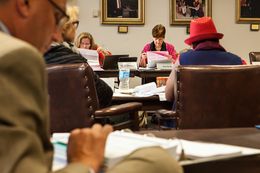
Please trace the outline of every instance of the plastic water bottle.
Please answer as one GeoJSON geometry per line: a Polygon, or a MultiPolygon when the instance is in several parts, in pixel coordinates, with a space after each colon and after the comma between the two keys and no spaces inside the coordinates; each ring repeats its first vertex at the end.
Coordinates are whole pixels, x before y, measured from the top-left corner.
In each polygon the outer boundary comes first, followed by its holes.
{"type": "Polygon", "coordinates": [[[123,68],[119,70],[119,81],[120,81],[119,85],[119,89],[122,90],[129,90],[129,81],[130,73],[130,69],[124,68],[123,68]]]}

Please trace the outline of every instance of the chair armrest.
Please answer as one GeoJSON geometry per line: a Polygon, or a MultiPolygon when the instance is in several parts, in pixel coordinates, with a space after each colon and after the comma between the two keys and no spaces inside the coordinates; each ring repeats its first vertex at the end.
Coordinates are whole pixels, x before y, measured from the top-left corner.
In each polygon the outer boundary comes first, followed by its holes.
{"type": "Polygon", "coordinates": [[[159,129],[161,125],[160,122],[162,120],[176,120],[176,122],[175,129],[179,129],[180,119],[177,113],[176,112],[176,111],[169,110],[163,109],[159,109],[161,110],[157,110],[155,114],[156,114],[156,116],[158,119],[158,123],[159,129]]]}
{"type": "Polygon", "coordinates": [[[95,111],[95,118],[103,118],[109,116],[114,116],[129,112],[133,112],[136,111],[141,110],[142,106],[142,103],[136,102],[132,102],[128,103],[117,105],[112,106],[95,111]]]}
{"type": "Polygon", "coordinates": [[[176,111],[169,110],[163,109],[159,109],[161,110],[157,110],[156,113],[158,115],[164,118],[171,117],[176,117],[177,119],[177,116],[176,111]]]}

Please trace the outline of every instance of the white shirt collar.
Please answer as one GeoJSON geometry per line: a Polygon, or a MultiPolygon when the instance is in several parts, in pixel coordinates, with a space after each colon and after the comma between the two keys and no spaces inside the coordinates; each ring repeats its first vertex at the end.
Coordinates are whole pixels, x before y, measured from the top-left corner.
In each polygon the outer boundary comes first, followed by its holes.
{"type": "Polygon", "coordinates": [[[0,19],[0,31],[4,32],[5,33],[10,35],[10,31],[8,29],[0,19]]]}

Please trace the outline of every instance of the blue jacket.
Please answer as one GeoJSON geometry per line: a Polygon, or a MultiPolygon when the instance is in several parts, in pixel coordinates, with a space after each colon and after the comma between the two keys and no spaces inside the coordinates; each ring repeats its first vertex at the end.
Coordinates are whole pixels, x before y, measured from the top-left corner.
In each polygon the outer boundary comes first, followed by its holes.
{"type": "Polygon", "coordinates": [[[193,50],[183,53],[180,56],[180,65],[242,65],[243,63],[241,58],[231,53],[227,52],[226,51],[218,42],[206,41],[197,45],[197,47],[193,50]]]}
{"type": "Polygon", "coordinates": [[[189,51],[184,53],[180,55],[180,65],[242,65],[242,61],[241,58],[236,55],[233,54],[222,50],[191,50],[189,51]]]}

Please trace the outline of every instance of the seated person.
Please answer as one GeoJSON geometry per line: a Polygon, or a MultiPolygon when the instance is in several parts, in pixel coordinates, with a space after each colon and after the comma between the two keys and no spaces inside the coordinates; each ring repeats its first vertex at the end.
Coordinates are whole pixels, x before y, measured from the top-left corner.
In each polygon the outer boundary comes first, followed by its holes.
{"type": "Polygon", "coordinates": [[[99,63],[101,67],[103,64],[104,59],[106,55],[111,55],[111,53],[109,51],[105,50],[101,47],[96,44],[95,44],[93,36],[90,33],[86,32],[81,32],[83,33],[79,34],[77,38],[76,37],[75,46],[78,48],[82,48],[86,49],[97,50],[97,51],[99,55],[99,63]]]}
{"type": "MultiPolygon", "coordinates": [[[[238,56],[226,51],[220,44],[219,41],[223,36],[222,32],[218,34],[212,19],[209,17],[196,18],[198,19],[191,20],[190,27],[190,37],[185,40],[185,43],[192,46],[193,49],[188,51],[181,54],[175,65],[241,65],[246,63],[238,56]]],[[[165,94],[168,101],[174,101],[174,90],[175,70],[173,69],[167,81],[166,86],[165,94]]]]}
{"type": "Polygon", "coordinates": [[[147,43],[144,47],[142,51],[140,60],[139,65],[141,67],[146,67],[147,63],[147,57],[146,52],[149,51],[168,51],[169,54],[168,58],[174,63],[175,63],[177,56],[176,57],[176,52],[173,45],[168,43],[164,42],[166,31],[165,27],[163,25],[159,24],[152,29],[152,32],[153,40],[151,43],[147,43]]]}
{"type": "MultiPolygon", "coordinates": [[[[73,10],[70,15],[70,20],[63,25],[62,30],[63,31],[57,31],[56,35],[61,35],[57,37],[61,38],[60,39],[60,43],[53,43],[49,50],[45,53],[44,57],[47,64],[60,64],[81,63],[87,63],[87,59],[86,59],[79,54],[73,44],[73,41],[75,37],[76,31],[78,24],[76,19],[72,17],[75,12],[73,10]]],[[[101,79],[100,79],[96,73],[94,73],[95,86],[96,88],[98,99],[99,100],[100,108],[106,107],[111,103],[113,92],[111,88],[101,79]]]]}
{"type": "MultiPolygon", "coordinates": [[[[51,1],[20,1],[20,3],[13,3],[16,1],[0,1],[0,42],[1,46],[0,57],[0,91],[1,89],[0,100],[1,109],[0,116],[0,143],[2,147],[0,149],[0,158],[1,162],[0,167],[1,173],[36,172],[42,173],[52,172],[53,151],[53,147],[50,140],[49,125],[48,97],[47,92],[45,64],[42,55],[51,40],[56,40],[52,32],[58,28],[61,21],[66,20],[67,17],[65,12],[66,0],[62,1],[55,0],[51,1]],[[44,26],[44,32],[38,28],[44,26]],[[9,15],[11,10],[12,15],[9,15]]],[[[104,161],[104,154],[106,141],[108,134],[112,131],[112,127],[108,125],[103,127],[96,124],[91,129],[87,128],[73,130],[69,138],[67,149],[67,153],[68,163],[66,167],[55,172],[58,173],[81,173],[94,172],[98,173],[104,161]]],[[[136,151],[106,172],[109,173],[118,173],[122,172],[135,173],[140,173],[147,172],[154,173],[158,172],[171,173],[183,173],[182,168],[174,158],[167,152],[161,148],[157,147],[150,147],[136,151]]]]}

